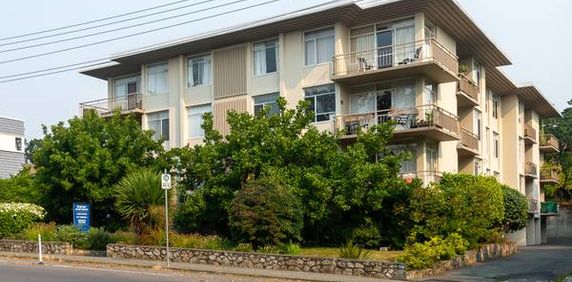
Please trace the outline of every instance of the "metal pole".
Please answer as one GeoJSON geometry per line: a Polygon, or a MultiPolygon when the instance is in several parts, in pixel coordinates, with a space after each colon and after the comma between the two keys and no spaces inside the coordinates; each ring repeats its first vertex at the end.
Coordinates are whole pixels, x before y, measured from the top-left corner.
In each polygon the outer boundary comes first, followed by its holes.
{"type": "Polygon", "coordinates": [[[38,264],[43,264],[42,249],[42,245],[41,234],[38,234],[38,246],[39,256],[39,260],[38,264]]]}
{"type": "MultiPolygon", "coordinates": [[[[170,258],[169,239],[169,228],[168,209],[168,189],[164,189],[165,191],[165,217],[166,241],[166,253],[167,267],[170,267],[170,258]]],[[[165,171],[165,175],[167,173],[166,169],[165,171]]]]}

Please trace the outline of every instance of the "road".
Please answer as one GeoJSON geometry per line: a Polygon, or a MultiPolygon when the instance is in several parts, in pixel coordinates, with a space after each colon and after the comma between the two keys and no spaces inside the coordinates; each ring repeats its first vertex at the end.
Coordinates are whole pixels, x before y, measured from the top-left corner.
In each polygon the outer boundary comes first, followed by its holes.
{"type": "Polygon", "coordinates": [[[152,271],[133,269],[105,269],[96,267],[82,266],[58,265],[53,264],[40,266],[29,261],[20,261],[16,262],[12,261],[0,261],[0,282],[74,282],[78,281],[87,282],[114,282],[118,281],[125,282],[176,282],[180,281],[203,282],[225,282],[232,281],[236,282],[257,281],[272,281],[276,282],[289,281],[294,280],[284,280],[230,275],[189,272],[184,273],[168,271],[152,271]]]}

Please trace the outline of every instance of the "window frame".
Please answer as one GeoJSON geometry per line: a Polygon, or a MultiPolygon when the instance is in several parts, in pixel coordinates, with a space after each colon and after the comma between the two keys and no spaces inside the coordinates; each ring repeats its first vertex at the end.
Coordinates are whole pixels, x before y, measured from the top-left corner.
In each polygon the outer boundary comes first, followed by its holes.
{"type": "Polygon", "coordinates": [[[337,91],[335,83],[326,83],[328,84],[316,85],[303,88],[303,92],[304,100],[311,99],[313,99],[313,106],[314,106],[312,110],[314,113],[314,119],[313,123],[327,122],[331,122],[332,121],[331,116],[336,114],[337,112],[337,91]],[[328,95],[333,95],[334,97],[334,110],[333,112],[317,113],[317,97],[326,96],[328,95]],[[334,86],[333,87],[333,92],[317,94],[313,94],[309,97],[306,93],[308,89],[326,86],[330,85],[334,86]],[[328,114],[328,119],[326,120],[318,120],[318,115],[325,115],[328,114]]]}
{"type": "MultiPolygon", "coordinates": [[[[322,27],[303,31],[302,35],[303,63],[305,68],[309,67],[313,67],[332,63],[333,56],[335,56],[336,52],[335,48],[336,36],[335,26],[332,25],[322,27]],[[307,56],[306,47],[307,38],[306,38],[308,33],[323,31],[328,29],[331,29],[333,32],[333,38],[334,44],[333,53],[330,59],[327,61],[319,63],[317,61],[318,56],[317,43],[317,37],[313,38],[314,46],[314,62],[308,65],[306,57],[307,56]]],[[[325,38],[327,37],[322,37],[325,38]]]]}
{"type": "Polygon", "coordinates": [[[163,61],[161,62],[153,63],[145,65],[145,94],[149,96],[160,95],[168,94],[169,92],[169,62],[167,61],[163,61]],[[166,80],[167,78],[167,88],[166,92],[163,92],[151,93],[149,89],[149,81],[150,83],[149,76],[149,69],[154,66],[158,66],[159,65],[166,65],[167,73],[166,80]]]}
{"type": "Polygon", "coordinates": [[[161,127],[160,130],[161,130],[160,135],[158,139],[155,139],[155,135],[156,133],[157,132],[153,131],[153,137],[152,135],[153,140],[156,140],[156,141],[161,140],[164,142],[169,142],[170,140],[170,114],[169,110],[161,110],[159,111],[155,111],[147,114],[147,129],[150,130],[154,130],[149,126],[149,125],[151,121],[158,121],[161,127]],[[166,113],[166,118],[162,118],[160,117],[156,119],[155,118],[151,119],[152,115],[159,115],[159,116],[164,113],[166,113]],[[163,126],[165,119],[167,122],[167,134],[165,135],[165,130],[163,126]]]}
{"type": "Polygon", "coordinates": [[[200,129],[202,133],[200,136],[191,136],[191,128],[190,117],[193,116],[191,117],[199,116],[201,123],[199,126],[200,127],[204,121],[203,116],[206,113],[212,113],[213,111],[213,107],[212,103],[206,103],[204,104],[194,105],[186,107],[187,113],[187,140],[192,139],[204,138],[204,131],[201,127],[200,129]],[[210,110],[208,111],[204,111],[197,113],[195,113],[191,114],[191,109],[193,108],[206,107],[208,106],[210,110]]]}
{"type": "Polygon", "coordinates": [[[494,94],[492,96],[492,114],[493,118],[498,119],[499,114],[500,102],[500,98],[498,95],[494,94]]]}
{"type": "Polygon", "coordinates": [[[186,79],[186,88],[188,89],[192,89],[197,87],[210,86],[212,85],[213,72],[212,55],[211,53],[203,53],[205,54],[193,55],[188,56],[187,55],[185,65],[186,63],[186,68],[185,72],[186,76],[185,81],[186,79]],[[192,60],[201,58],[202,59],[207,58],[208,56],[209,62],[209,66],[210,64],[208,75],[208,82],[204,84],[191,85],[191,72],[193,64],[192,65],[192,60]]]}
{"type": "MultiPolygon", "coordinates": [[[[254,42],[251,44],[252,52],[252,75],[255,77],[259,77],[279,73],[279,66],[280,60],[279,56],[280,52],[280,39],[276,37],[275,38],[271,38],[264,40],[254,42]],[[269,42],[275,42],[275,47],[274,45],[276,55],[275,62],[276,66],[276,70],[273,72],[269,72],[266,68],[266,72],[258,74],[256,74],[256,60],[255,51],[256,53],[255,46],[258,44],[264,44],[268,43],[269,42]]],[[[268,48],[265,44],[265,51],[268,48]]],[[[265,55],[265,60],[266,58],[266,53],[265,55]]]]}
{"type": "MultiPolygon", "coordinates": [[[[278,107],[277,101],[280,96],[280,92],[272,92],[270,93],[257,95],[252,97],[253,101],[253,111],[254,115],[257,115],[256,108],[256,106],[262,105],[263,108],[269,105],[275,104],[277,109],[279,110],[278,107]],[[271,95],[276,95],[276,100],[275,98],[274,102],[267,102],[257,103],[256,100],[258,98],[262,98],[262,96],[269,96],[271,95]]],[[[271,111],[269,111],[268,113],[270,117],[278,112],[274,113],[271,111]]]]}
{"type": "MultiPolygon", "coordinates": [[[[113,98],[122,97],[117,95],[117,82],[123,80],[133,78],[135,78],[137,86],[137,91],[134,93],[130,93],[133,94],[138,94],[142,92],[142,86],[143,86],[141,73],[131,73],[133,74],[128,74],[115,77],[112,78],[113,84],[112,91],[112,96],[113,98]]],[[[129,93],[125,93],[125,96],[129,95],[129,93]]]]}

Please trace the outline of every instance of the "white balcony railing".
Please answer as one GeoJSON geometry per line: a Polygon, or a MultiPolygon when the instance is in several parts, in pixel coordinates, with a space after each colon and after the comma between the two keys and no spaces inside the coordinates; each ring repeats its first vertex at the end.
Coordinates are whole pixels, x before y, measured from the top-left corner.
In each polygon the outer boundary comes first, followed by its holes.
{"type": "Polygon", "coordinates": [[[101,99],[80,103],[80,109],[82,114],[86,110],[95,110],[98,114],[102,115],[106,115],[110,114],[114,111],[119,111],[122,113],[124,113],[135,110],[142,110],[142,97],[140,93],[134,93],[123,96],[111,98],[107,98],[101,99]]]}

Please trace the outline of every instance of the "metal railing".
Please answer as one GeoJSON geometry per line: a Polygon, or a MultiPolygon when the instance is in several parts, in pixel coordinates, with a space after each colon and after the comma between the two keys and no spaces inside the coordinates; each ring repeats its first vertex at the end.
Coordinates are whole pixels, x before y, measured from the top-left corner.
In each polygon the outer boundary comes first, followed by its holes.
{"type": "Polygon", "coordinates": [[[525,125],[524,123],[524,137],[529,138],[535,140],[536,140],[536,129],[530,124],[526,123],[525,125]]]}
{"type": "Polygon", "coordinates": [[[559,206],[556,202],[552,201],[548,201],[546,202],[541,202],[541,213],[544,214],[558,214],[559,212],[559,206]]]}
{"type": "Polygon", "coordinates": [[[545,134],[541,136],[541,142],[540,146],[547,147],[553,147],[557,149],[559,149],[559,140],[554,136],[550,134],[545,134]]]}
{"type": "Polygon", "coordinates": [[[438,171],[415,171],[417,172],[412,172],[402,173],[401,172],[399,176],[403,179],[407,181],[414,179],[420,179],[424,184],[437,183],[441,181],[442,177],[442,173],[438,171]]]}
{"type": "Polygon", "coordinates": [[[537,176],[537,165],[529,161],[527,163],[526,161],[524,168],[525,166],[525,175],[537,176]]]}
{"type": "Polygon", "coordinates": [[[458,87],[458,91],[463,93],[470,97],[472,99],[478,102],[480,100],[478,99],[479,93],[479,88],[477,84],[471,79],[465,75],[463,74],[459,74],[460,79],[459,82],[458,87]]]}
{"type": "Polygon", "coordinates": [[[478,151],[479,147],[479,143],[478,136],[475,134],[464,128],[461,128],[460,135],[460,144],[463,146],[473,150],[478,151]]]}
{"type": "Polygon", "coordinates": [[[82,113],[86,110],[94,110],[101,115],[109,114],[116,110],[123,112],[139,109],[142,109],[142,97],[140,93],[136,93],[134,94],[129,94],[125,96],[116,97],[112,98],[107,98],[95,100],[87,102],[80,103],[80,109],[82,113]]]}
{"type": "Polygon", "coordinates": [[[336,122],[336,130],[344,130],[346,135],[355,135],[360,130],[365,130],[370,127],[378,124],[390,121],[395,122],[395,132],[416,129],[420,129],[428,127],[438,128],[457,135],[459,134],[458,118],[453,114],[435,105],[425,105],[423,106],[404,108],[396,108],[369,113],[357,114],[351,114],[337,117],[336,122]]]}
{"type": "Polygon", "coordinates": [[[546,181],[546,180],[550,181],[554,181],[558,182],[559,180],[559,175],[560,169],[556,167],[542,167],[540,171],[540,179],[546,181]]]}
{"type": "Polygon", "coordinates": [[[426,62],[436,62],[449,71],[456,74],[458,73],[458,57],[435,39],[430,37],[429,39],[422,40],[399,44],[389,45],[373,49],[337,55],[333,57],[333,76],[339,76],[360,73],[393,67],[409,65],[426,62]]]}
{"type": "Polygon", "coordinates": [[[529,213],[537,213],[539,208],[538,207],[538,200],[536,199],[529,199],[529,213]]]}

